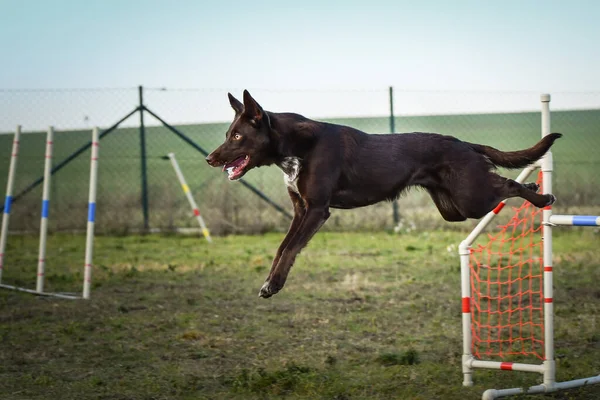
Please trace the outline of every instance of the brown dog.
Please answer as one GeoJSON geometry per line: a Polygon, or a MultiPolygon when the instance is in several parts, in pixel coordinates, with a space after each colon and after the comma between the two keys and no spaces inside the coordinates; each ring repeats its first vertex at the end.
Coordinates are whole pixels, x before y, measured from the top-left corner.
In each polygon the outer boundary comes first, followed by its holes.
{"type": "Polygon", "coordinates": [[[267,299],[281,290],[297,255],[328,218],[330,207],[348,209],[370,205],[385,200],[393,200],[411,186],[419,186],[428,191],[443,218],[448,221],[463,221],[468,218],[481,218],[507,197],[520,197],[540,208],[550,205],[556,200],[552,194],[537,194],[537,184],[523,185],[494,173],[494,167],[522,168],[541,158],[561,134],[551,133],[529,149],[511,152],[503,152],[488,146],[465,142],[453,137],[429,133],[391,134],[373,135],[345,126],[314,121],[297,114],[267,112],[252,98],[248,91],[244,91],[242,103],[229,94],[229,100],[236,117],[226,133],[226,141],[205,159],[212,166],[221,166],[228,171],[230,180],[238,179],[252,168],[275,164],[283,171],[285,181],[294,209],[294,217],[288,232],[276,253],[270,272],[258,295],[267,299]]]}

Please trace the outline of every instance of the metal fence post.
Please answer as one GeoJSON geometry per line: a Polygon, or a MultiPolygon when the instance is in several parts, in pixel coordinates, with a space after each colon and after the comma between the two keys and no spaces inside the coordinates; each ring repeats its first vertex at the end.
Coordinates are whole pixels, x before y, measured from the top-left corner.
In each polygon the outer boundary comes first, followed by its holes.
{"type": "Polygon", "coordinates": [[[141,198],[144,222],[144,230],[148,232],[149,228],[148,196],[147,189],[147,171],[145,133],[144,116],[143,93],[143,88],[140,84],[139,88],[139,101],[140,123],[140,146],[141,168],[141,198]]]}
{"type": "MultiPolygon", "coordinates": [[[[390,117],[389,121],[390,125],[390,133],[395,133],[394,107],[393,100],[393,88],[391,85],[389,88],[390,117]]],[[[393,216],[394,226],[398,225],[399,221],[399,217],[398,202],[397,200],[393,200],[392,204],[393,208],[393,216]]]]}

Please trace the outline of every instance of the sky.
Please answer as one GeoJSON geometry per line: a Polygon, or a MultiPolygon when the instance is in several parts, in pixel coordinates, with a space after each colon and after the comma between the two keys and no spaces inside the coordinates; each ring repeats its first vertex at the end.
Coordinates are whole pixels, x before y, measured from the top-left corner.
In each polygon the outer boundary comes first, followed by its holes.
{"type": "MultiPolygon", "coordinates": [[[[577,92],[600,92],[600,2],[589,0],[552,1],[532,0],[477,1],[467,0],[274,1],[106,0],[0,0],[0,86],[1,105],[15,103],[11,89],[31,89],[130,88],[139,85],[158,88],[214,90],[221,100],[228,90],[254,89],[256,93],[310,91],[385,90],[392,85],[397,92],[474,92],[563,93],[572,100],[580,96],[577,92]]],[[[295,104],[291,95],[280,101],[287,107],[303,107],[304,103],[320,104],[317,93],[311,102],[307,97],[295,104]]],[[[600,102],[600,96],[592,95],[594,102],[600,102]]],[[[334,101],[343,103],[345,95],[334,101]]],[[[220,112],[211,119],[220,120],[220,112]]]]}

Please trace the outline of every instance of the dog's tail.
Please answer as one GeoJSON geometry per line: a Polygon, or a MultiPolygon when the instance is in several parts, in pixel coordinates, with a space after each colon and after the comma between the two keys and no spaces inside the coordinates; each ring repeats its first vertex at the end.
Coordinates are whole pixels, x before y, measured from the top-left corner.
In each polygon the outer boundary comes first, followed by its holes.
{"type": "Polygon", "coordinates": [[[528,149],[518,151],[506,152],[501,151],[489,146],[469,143],[475,151],[486,156],[494,165],[509,168],[523,168],[540,159],[550,148],[556,139],[560,138],[563,135],[560,133],[552,133],[542,138],[537,144],[528,149]]]}

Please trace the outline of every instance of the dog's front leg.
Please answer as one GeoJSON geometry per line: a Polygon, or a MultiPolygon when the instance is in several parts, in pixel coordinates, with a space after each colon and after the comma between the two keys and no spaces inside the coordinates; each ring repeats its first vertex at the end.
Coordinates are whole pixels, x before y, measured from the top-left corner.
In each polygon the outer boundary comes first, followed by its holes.
{"type": "Polygon", "coordinates": [[[269,277],[260,290],[259,297],[268,298],[280,291],[284,285],[288,275],[297,255],[328,218],[330,214],[327,206],[315,206],[307,205],[305,214],[295,234],[289,240],[286,246],[284,247],[278,262],[271,271],[269,277]]]}
{"type": "Polygon", "coordinates": [[[306,210],[303,201],[299,195],[295,192],[288,189],[288,193],[293,204],[294,210],[294,215],[290,226],[287,233],[279,247],[277,251],[274,259],[272,263],[272,267],[266,280],[267,283],[269,281],[279,261],[284,250],[290,241],[294,236],[298,230],[305,215],[306,210]]]}

